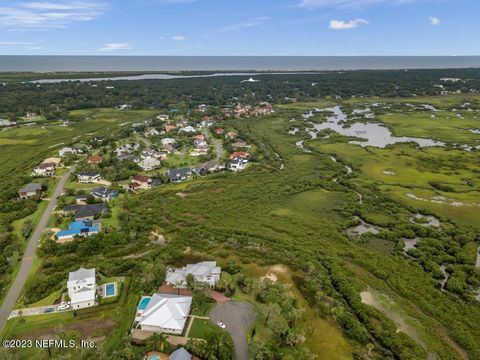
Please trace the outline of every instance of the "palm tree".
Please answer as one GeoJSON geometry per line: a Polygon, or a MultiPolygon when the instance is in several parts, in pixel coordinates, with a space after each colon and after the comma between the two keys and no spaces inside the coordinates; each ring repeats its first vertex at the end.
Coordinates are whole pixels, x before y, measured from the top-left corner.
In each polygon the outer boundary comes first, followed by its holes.
{"type": "Polygon", "coordinates": [[[164,334],[158,333],[160,334],[154,334],[149,337],[146,342],[147,348],[155,351],[164,352],[166,348],[167,348],[169,344],[167,338],[164,334]]]}

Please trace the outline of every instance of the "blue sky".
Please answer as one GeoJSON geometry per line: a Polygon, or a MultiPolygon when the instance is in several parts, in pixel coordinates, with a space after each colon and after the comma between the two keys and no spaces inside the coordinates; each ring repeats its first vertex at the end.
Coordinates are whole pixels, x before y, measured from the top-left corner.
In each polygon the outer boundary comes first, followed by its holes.
{"type": "Polygon", "coordinates": [[[64,0],[36,1],[0,0],[0,54],[95,55],[333,55],[480,55],[480,0],[105,0],[64,0]]]}

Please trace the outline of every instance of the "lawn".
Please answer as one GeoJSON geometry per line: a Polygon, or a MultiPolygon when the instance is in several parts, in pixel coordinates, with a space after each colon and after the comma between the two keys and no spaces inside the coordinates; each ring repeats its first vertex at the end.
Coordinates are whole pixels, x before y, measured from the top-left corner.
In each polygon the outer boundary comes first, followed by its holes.
{"type": "Polygon", "coordinates": [[[214,334],[222,331],[217,325],[213,324],[210,320],[194,318],[189,334],[187,336],[190,338],[195,338],[208,340],[214,334]]]}
{"type": "Polygon", "coordinates": [[[60,299],[62,292],[66,290],[63,289],[59,289],[61,290],[56,291],[44,298],[37,302],[28,305],[25,307],[35,307],[46,306],[55,304],[56,301],[60,299]]]}
{"type": "Polygon", "coordinates": [[[203,302],[196,308],[192,308],[191,310],[191,314],[193,315],[205,317],[209,315],[210,310],[217,304],[215,302],[211,303],[203,302]]]}

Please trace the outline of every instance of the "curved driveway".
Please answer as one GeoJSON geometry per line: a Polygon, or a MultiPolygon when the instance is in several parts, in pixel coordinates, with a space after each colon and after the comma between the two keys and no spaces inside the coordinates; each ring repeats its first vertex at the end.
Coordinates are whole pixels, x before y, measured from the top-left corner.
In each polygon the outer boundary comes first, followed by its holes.
{"type": "Polygon", "coordinates": [[[38,243],[50,217],[56,206],[58,197],[63,192],[64,186],[70,175],[74,170],[76,166],[72,166],[62,177],[56,187],[52,195],[48,205],[36,227],[26,247],[18,273],[3,302],[0,309],[0,333],[3,328],[20,294],[32,267],[38,243]]]}
{"type": "Polygon", "coordinates": [[[255,320],[256,316],[252,306],[248,303],[232,301],[228,301],[213,308],[210,313],[210,318],[215,324],[221,320],[226,325],[226,329],[231,335],[235,346],[236,354],[236,360],[248,360],[248,347],[246,334],[249,329],[255,320]]]}

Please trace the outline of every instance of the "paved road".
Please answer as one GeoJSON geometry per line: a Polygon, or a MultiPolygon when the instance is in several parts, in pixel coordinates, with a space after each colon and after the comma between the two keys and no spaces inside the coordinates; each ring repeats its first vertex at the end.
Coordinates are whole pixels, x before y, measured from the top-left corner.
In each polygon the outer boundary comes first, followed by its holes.
{"type": "Polygon", "coordinates": [[[72,166],[65,175],[63,175],[53,193],[46,209],[36,227],[26,247],[18,273],[3,302],[0,309],[0,331],[2,330],[20,294],[32,267],[39,240],[47,224],[49,218],[56,206],[58,196],[63,192],[64,186],[69,176],[74,170],[76,166],[72,166]]]}
{"type": "Polygon", "coordinates": [[[210,313],[210,320],[215,323],[222,321],[226,326],[226,330],[231,334],[235,347],[237,360],[248,360],[248,347],[246,333],[255,320],[256,316],[252,306],[249,304],[242,302],[231,301],[218,305],[213,308],[210,313]]]}
{"type": "Polygon", "coordinates": [[[215,142],[217,146],[217,150],[216,161],[218,162],[222,159],[223,153],[223,144],[221,140],[215,140],[215,142]]]}
{"type": "MultiPolygon", "coordinates": [[[[216,161],[218,162],[222,159],[223,153],[223,142],[219,139],[217,139],[213,138],[213,142],[216,146],[216,161]]],[[[210,138],[210,136],[209,131],[205,129],[205,130],[202,131],[202,133],[208,141],[210,138]]]]}

